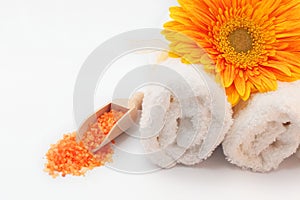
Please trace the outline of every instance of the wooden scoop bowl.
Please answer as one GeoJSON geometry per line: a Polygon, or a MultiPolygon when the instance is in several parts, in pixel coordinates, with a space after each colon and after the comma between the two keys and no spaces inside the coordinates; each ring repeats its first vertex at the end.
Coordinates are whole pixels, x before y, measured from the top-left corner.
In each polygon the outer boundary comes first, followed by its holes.
{"type": "Polygon", "coordinates": [[[89,126],[97,121],[97,120],[103,113],[108,112],[111,110],[120,111],[124,113],[124,114],[116,123],[105,137],[105,138],[102,143],[92,150],[92,152],[95,152],[99,150],[99,149],[107,144],[131,127],[135,122],[137,118],[138,114],[138,110],[141,106],[141,102],[143,97],[138,92],[128,103],[128,100],[123,99],[117,100],[113,102],[107,104],[102,107],[97,111],[85,120],[82,125],[78,129],[76,137],[77,141],[81,141],[85,133],[89,128],[89,126]]]}

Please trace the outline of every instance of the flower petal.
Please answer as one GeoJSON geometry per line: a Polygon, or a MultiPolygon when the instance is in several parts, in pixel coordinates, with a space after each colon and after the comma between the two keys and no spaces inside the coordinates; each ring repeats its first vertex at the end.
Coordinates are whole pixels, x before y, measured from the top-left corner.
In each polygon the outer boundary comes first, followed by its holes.
{"type": "Polygon", "coordinates": [[[235,85],[230,86],[232,87],[226,88],[226,92],[228,100],[233,106],[237,104],[240,98],[240,97],[234,86],[235,85]]]}
{"type": "Polygon", "coordinates": [[[269,79],[266,77],[262,75],[261,76],[262,83],[264,86],[265,91],[273,91],[277,89],[277,82],[274,80],[269,79]]]}
{"type": "Polygon", "coordinates": [[[270,61],[266,63],[261,64],[264,66],[265,66],[276,69],[280,71],[286,75],[289,76],[291,76],[291,72],[289,68],[283,63],[275,61],[270,61]]]}
{"type": "Polygon", "coordinates": [[[275,74],[270,71],[262,67],[260,67],[259,70],[261,73],[262,74],[266,77],[267,77],[273,80],[276,80],[276,76],[274,75],[275,74]]]}
{"type": "Polygon", "coordinates": [[[240,96],[244,96],[245,92],[246,88],[245,90],[245,81],[243,75],[242,76],[238,75],[237,74],[234,80],[234,84],[236,89],[240,96]]]}
{"type": "Polygon", "coordinates": [[[226,65],[224,71],[223,70],[223,74],[222,78],[224,87],[228,87],[233,83],[235,76],[235,71],[233,66],[231,65],[226,65]]]}
{"type": "Polygon", "coordinates": [[[247,80],[245,87],[245,92],[243,96],[241,96],[241,99],[245,101],[249,99],[251,92],[251,86],[252,84],[248,81],[247,80]]]}

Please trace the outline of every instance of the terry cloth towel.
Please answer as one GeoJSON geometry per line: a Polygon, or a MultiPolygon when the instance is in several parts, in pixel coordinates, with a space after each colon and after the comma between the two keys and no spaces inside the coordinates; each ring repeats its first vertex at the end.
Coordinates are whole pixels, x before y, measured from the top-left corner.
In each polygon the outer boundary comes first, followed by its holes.
{"type": "MultiPolygon", "coordinates": [[[[169,168],[179,163],[187,165],[194,165],[209,157],[217,146],[222,142],[232,123],[232,113],[231,106],[228,102],[224,91],[213,79],[197,68],[174,61],[169,62],[170,68],[180,75],[189,87],[184,88],[182,81],[178,79],[171,80],[164,86],[159,85],[149,86],[144,89],[144,94],[142,104],[142,110],[140,122],[140,132],[142,137],[141,141],[146,153],[152,162],[163,168],[169,168]]],[[[165,67],[167,63],[162,63],[165,67]]]]}
{"type": "Polygon", "coordinates": [[[282,161],[296,152],[300,142],[300,81],[289,83],[279,83],[278,90],[266,93],[261,93],[253,95],[246,103],[244,102],[238,105],[234,110],[234,122],[223,143],[223,147],[224,153],[230,162],[239,166],[245,168],[260,172],[266,172],[277,168],[282,161]]]}

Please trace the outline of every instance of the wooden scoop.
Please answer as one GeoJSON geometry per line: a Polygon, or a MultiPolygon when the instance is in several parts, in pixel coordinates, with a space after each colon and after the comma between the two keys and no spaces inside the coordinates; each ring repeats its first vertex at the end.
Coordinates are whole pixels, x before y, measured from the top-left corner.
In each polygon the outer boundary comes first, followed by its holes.
{"type": "Polygon", "coordinates": [[[97,121],[97,120],[103,113],[108,112],[111,110],[120,111],[124,113],[124,114],[116,123],[105,137],[105,138],[102,143],[98,145],[95,149],[92,150],[92,152],[95,152],[99,150],[99,149],[107,144],[117,137],[132,126],[135,122],[137,118],[138,114],[138,110],[141,106],[141,104],[143,96],[139,93],[138,93],[129,101],[129,103],[127,99],[123,99],[117,100],[111,103],[109,103],[102,107],[92,115],[86,119],[80,127],[77,132],[77,141],[81,141],[85,132],[89,129],[89,126],[97,121]]]}

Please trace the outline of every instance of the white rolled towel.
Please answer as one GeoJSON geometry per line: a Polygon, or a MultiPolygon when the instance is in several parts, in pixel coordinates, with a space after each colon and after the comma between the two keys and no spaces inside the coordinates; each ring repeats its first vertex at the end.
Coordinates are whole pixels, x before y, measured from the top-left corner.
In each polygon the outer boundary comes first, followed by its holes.
{"type": "Polygon", "coordinates": [[[279,83],[278,90],[266,93],[261,93],[253,95],[246,103],[244,102],[238,105],[234,110],[234,122],[222,145],[225,154],[230,162],[244,168],[259,172],[266,172],[277,168],[284,159],[295,153],[300,143],[300,81],[289,83],[279,83]]]}
{"type": "Polygon", "coordinates": [[[140,132],[143,137],[142,142],[145,150],[152,162],[163,168],[169,168],[179,163],[187,165],[193,165],[198,163],[210,156],[215,148],[222,142],[232,123],[232,113],[231,106],[227,101],[224,90],[212,79],[203,72],[197,70],[190,65],[185,65],[177,61],[170,61],[160,64],[168,66],[182,77],[184,81],[176,79],[169,81],[167,85],[163,86],[149,86],[145,88],[142,106],[142,112],[140,122],[140,132]],[[183,87],[185,80],[188,88],[183,87]]]}

